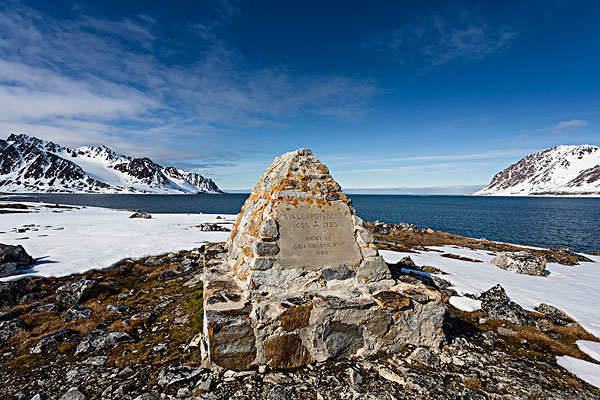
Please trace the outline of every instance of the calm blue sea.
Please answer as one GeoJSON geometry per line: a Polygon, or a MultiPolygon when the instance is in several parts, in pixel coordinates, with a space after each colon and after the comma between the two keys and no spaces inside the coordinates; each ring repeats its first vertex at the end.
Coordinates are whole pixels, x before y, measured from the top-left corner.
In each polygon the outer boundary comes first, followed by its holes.
{"type": "MultiPolygon", "coordinates": [[[[561,245],[582,252],[600,251],[600,198],[524,198],[453,196],[377,195],[350,195],[359,216],[366,220],[379,220],[392,223],[405,222],[412,223],[419,227],[445,231],[464,236],[513,243],[522,243],[546,247],[561,245]]],[[[137,209],[153,213],[213,213],[234,214],[238,213],[248,194],[200,195],[156,195],[40,194],[35,196],[39,201],[76,205],[137,209]]]]}

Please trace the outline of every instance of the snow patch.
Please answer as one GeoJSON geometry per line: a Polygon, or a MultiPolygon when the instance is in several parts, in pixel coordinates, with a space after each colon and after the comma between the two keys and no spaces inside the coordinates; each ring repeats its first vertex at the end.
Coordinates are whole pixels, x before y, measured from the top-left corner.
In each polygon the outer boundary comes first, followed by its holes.
{"type": "Polygon", "coordinates": [[[583,340],[578,340],[576,343],[580,350],[588,355],[597,361],[600,362],[600,342],[587,341],[583,340]]]}
{"type": "Polygon", "coordinates": [[[477,311],[481,309],[481,300],[472,299],[467,297],[457,296],[452,296],[449,300],[450,304],[460,310],[468,312],[472,312],[477,311]]]}
{"type": "Polygon", "coordinates": [[[600,388],[600,364],[597,364],[586,361],[568,356],[556,356],[557,364],[564,368],[574,375],[586,382],[596,387],[600,388]]]}

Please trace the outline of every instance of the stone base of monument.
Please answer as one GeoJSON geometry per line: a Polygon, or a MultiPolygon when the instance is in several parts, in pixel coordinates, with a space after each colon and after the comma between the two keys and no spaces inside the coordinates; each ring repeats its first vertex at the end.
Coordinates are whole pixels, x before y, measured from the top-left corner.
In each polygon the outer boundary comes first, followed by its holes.
{"type": "Polygon", "coordinates": [[[227,244],[219,251],[207,252],[210,259],[205,259],[204,294],[204,329],[203,358],[208,366],[217,365],[230,370],[242,370],[261,365],[277,368],[294,368],[318,361],[374,355],[379,352],[396,353],[408,344],[420,346],[438,346],[443,338],[442,323],[444,312],[441,294],[422,285],[414,285],[394,280],[373,242],[373,237],[356,215],[351,203],[330,175],[328,169],[315,158],[309,150],[303,149],[278,157],[265,172],[244,206],[227,244]]]}

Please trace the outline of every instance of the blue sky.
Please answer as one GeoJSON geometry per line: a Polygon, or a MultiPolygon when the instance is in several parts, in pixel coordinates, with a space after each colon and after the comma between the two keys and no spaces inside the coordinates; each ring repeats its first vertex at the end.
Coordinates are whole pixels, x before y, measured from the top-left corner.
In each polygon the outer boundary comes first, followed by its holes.
{"type": "Polygon", "coordinates": [[[0,133],[25,133],[71,146],[104,144],[127,155],[147,156],[160,163],[194,170],[213,178],[223,189],[249,189],[276,155],[302,147],[310,147],[344,188],[385,188],[414,193],[414,188],[435,187],[435,192],[465,192],[488,183],[494,174],[532,152],[560,144],[600,144],[600,5],[594,1],[439,2],[281,1],[97,1],[38,1],[20,2],[8,0],[0,3],[0,133]]]}

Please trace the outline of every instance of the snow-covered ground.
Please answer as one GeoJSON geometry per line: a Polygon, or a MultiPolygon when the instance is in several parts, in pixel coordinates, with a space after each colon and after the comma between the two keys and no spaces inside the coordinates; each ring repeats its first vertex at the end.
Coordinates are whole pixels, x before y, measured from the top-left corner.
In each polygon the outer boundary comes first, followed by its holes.
{"type": "Polygon", "coordinates": [[[461,248],[450,246],[432,247],[435,251],[422,252],[417,254],[388,251],[380,252],[387,262],[394,263],[408,255],[418,266],[434,266],[449,274],[440,277],[452,283],[458,294],[471,293],[477,295],[497,284],[501,285],[506,291],[509,298],[526,308],[532,310],[541,303],[550,304],[563,310],[577,321],[587,330],[596,336],[600,337],[600,303],[600,256],[587,256],[597,262],[582,262],[576,266],[566,266],[554,263],[548,263],[546,269],[550,274],[544,277],[518,274],[501,269],[490,262],[495,255],[487,251],[461,248]],[[477,263],[442,257],[445,252],[485,261],[477,263]]]}
{"type": "MultiPolygon", "coordinates": [[[[0,243],[21,244],[38,262],[29,273],[44,276],[62,276],[109,267],[126,258],[139,258],[198,247],[205,242],[225,241],[230,232],[203,232],[197,226],[202,223],[234,223],[236,216],[221,214],[222,219],[217,219],[218,215],[200,214],[153,214],[152,219],[130,219],[131,212],[89,207],[66,209],[49,208],[39,203],[24,203],[36,208],[36,212],[28,213],[0,214],[0,243]],[[23,233],[17,229],[28,229],[23,233]]],[[[489,262],[495,255],[486,251],[461,248],[453,246],[443,246],[421,253],[406,253],[387,251],[380,252],[387,262],[394,263],[409,255],[417,265],[435,266],[448,274],[440,277],[451,282],[459,295],[450,299],[451,304],[466,311],[478,310],[481,302],[461,296],[466,293],[479,294],[499,283],[504,287],[510,299],[531,310],[541,303],[547,303],[565,311],[591,333],[600,338],[600,256],[587,256],[597,262],[583,262],[576,266],[565,266],[549,262],[546,269],[550,273],[545,277],[521,275],[498,268],[489,262]],[[484,261],[479,263],[441,257],[446,252],[484,261]]],[[[585,381],[600,387],[600,365],[568,357],[558,357],[558,363],[585,381]]],[[[596,359],[600,359],[600,343],[579,341],[580,349],[596,359]]]]}
{"type": "Polygon", "coordinates": [[[600,388],[600,364],[597,364],[568,356],[557,357],[557,363],[577,377],[590,384],[600,388]]]}
{"type": "MultiPolygon", "coordinates": [[[[588,331],[600,339],[600,256],[585,255],[596,262],[582,262],[576,266],[566,266],[554,263],[548,263],[546,269],[550,274],[544,277],[517,274],[499,268],[490,262],[495,255],[486,251],[461,248],[453,246],[443,246],[430,248],[437,251],[422,252],[417,254],[388,251],[379,251],[388,263],[395,263],[407,255],[419,266],[434,266],[449,274],[440,277],[452,283],[455,290],[460,294],[470,293],[477,295],[497,284],[501,285],[506,291],[509,298],[527,309],[532,310],[541,303],[550,304],[564,311],[582,325],[588,331]],[[450,253],[484,261],[483,264],[442,257],[443,253],[450,253]]],[[[581,379],[600,388],[600,365],[567,356],[557,357],[558,364],[581,379]]],[[[478,310],[480,303],[467,297],[453,296],[449,302],[459,309],[470,312],[478,310]]],[[[579,341],[578,345],[582,351],[600,362],[600,343],[585,341],[579,341]]]]}
{"type": "MultiPolygon", "coordinates": [[[[31,269],[30,273],[42,276],[65,276],[95,269],[107,268],[126,258],[139,258],[198,247],[205,242],[215,242],[227,240],[229,232],[202,232],[197,226],[202,223],[231,223],[235,221],[236,215],[219,215],[226,220],[216,218],[217,214],[153,214],[151,219],[129,219],[132,212],[90,207],[69,209],[52,209],[38,203],[22,203],[36,207],[36,212],[29,213],[0,214],[0,243],[23,245],[27,252],[39,262],[31,269]],[[29,229],[20,234],[16,229],[29,229]]],[[[11,280],[10,276],[0,280],[11,280]]]]}

